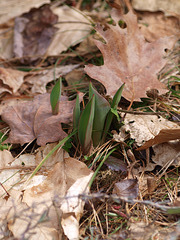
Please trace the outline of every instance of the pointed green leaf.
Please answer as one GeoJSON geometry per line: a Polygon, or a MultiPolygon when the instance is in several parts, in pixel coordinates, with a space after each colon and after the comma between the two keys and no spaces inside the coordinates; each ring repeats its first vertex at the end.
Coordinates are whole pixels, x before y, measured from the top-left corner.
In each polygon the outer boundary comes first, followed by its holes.
{"type": "Polygon", "coordinates": [[[95,90],[91,83],[89,85],[89,98],[91,98],[94,93],[95,99],[95,109],[93,126],[93,130],[92,135],[93,145],[96,146],[99,144],[101,139],[104,127],[104,124],[108,113],[110,109],[110,105],[108,101],[95,90]]]}
{"type": "MultiPolygon", "coordinates": [[[[123,84],[117,91],[113,98],[112,104],[111,105],[111,109],[114,109],[116,112],[119,103],[121,99],[123,89],[125,84],[123,84]]],[[[108,131],[112,122],[114,115],[112,111],[110,110],[107,116],[107,117],[104,130],[101,143],[103,143],[104,142],[108,131]]]]}
{"type": "Polygon", "coordinates": [[[53,115],[57,115],[59,111],[59,103],[61,95],[62,79],[63,78],[59,78],[59,79],[53,88],[51,92],[50,99],[51,107],[52,109],[52,113],[53,115]]]}
{"type": "Polygon", "coordinates": [[[123,84],[122,85],[117,91],[113,98],[112,105],[111,103],[111,108],[117,109],[119,103],[121,99],[122,93],[125,83],[123,84]]]}
{"type": "Polygon", "coordinates": [[[80,115],[80,105],[79,100],[79,96],[78,94],[76,98],[76,102],[73,112],[73,129],[75,130],[78,126],[80,115]]]}
{"type": "Polygon", "coordinates": [[[78,130],[78,134],[79,140],[82,150],[84,154],[87,154],[90,148],[91,144],[92,131],[93,125],[94,116],[95,104],[95,96],[93,95],[90,101],[89,101],[81,115],[79,122],[78,130]]]}

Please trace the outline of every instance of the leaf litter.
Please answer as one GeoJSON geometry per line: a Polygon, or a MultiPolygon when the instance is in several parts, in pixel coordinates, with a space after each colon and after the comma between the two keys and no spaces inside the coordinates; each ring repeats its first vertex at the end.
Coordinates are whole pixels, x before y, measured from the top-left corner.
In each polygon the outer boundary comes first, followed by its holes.
{"type": "MultiPolygon", "coordinates": [[[[25,72],[14,70],[19,63],[23,67],[24,57],[7,65],[7,60],[13,57],[12,28],[6,36],[3,30],[0,47],[5,43],[8,47],[2,47],[2,55],[6,62],[1,65],[2,71],[7,72],[4,78],[1,73],[2,92],[0,109],[2,118],[7,122],[11,129],[8,140],[13,143],[11,151],[5,150],[1,151],[0,160],[1,204],[1,218],[0,225],[2,229],[0,236],[4,237],[7,233],[6,228],[11,231],[11,237],[37,239],[62,239],[64,234],[69,239],[89,238],[125,239],[129,237],[133,239],[145,239],[159,236],[164,239],[165,235],[170,238],[178,235],[178,224],[176,216],[179,183],[177,171],[179,164],[178,125],[155,115],[144,118],[140,116],[124,114],[124,126],[120,128],[121,135],[116,134],[121,141],[119,145],[113,140],[95,149],[91,149],[89,156],[83,156],[78,146],[74,147],[74,139],[70,145],[70,156],[61,149],[56,150],[44,163],[37,174],[29,181],[29,176],[37,166],[54,148],[59,140],[63,139],[67,134],[62,127],[61,123],[69,124],[68,134],[72,123],[72,113],[76,100],[68,101],[68,89],[74,94],[78,87],[73,88],[74,82],[81,79],[76,79],[72,70],[82,65],[79,59],[83,56],[83,64],[91,61],[92,56],[99,56],[94,45],[88,49],[88,39],[83,41],[90,33],[93,21],[82,12],[76,8],[54,5],[47,10],[58,16],[58,23],[50,22],[46,25],[52,35],[48,35],[48,29],[40,27],[48,38],[38,59],[35,55],[29,58],[26,64],[39,64],[39,59],[44,61],[34,69],[29,65],[30,72],[25,72]],[[66,90],[61,97],[59,115],[52,115],[47,84],[62,76],[66,76],[67,72],[71,77],[71,83],[63,81],[67,86],[66,90]],[[85,163],[96,172],[100,165],[98,161],[103,159],[113,146],[117,149],[106,161],[102,168],[97,174],[91,188],[91,195],[89,191],[88,184],[93,174],[87,167],[85,163]],[[134,151],[138,147],[143,147],[143,143],[152,145],[154,153],[148,157],[148,149],[144,159],[142,151],[134,151]],[[29,152],[16,157],[18,144],[29,143],[22,151],[29,152]],[[174,217],[163,212],[165,207],[171,208],[175,213],[174,217]],[[41,147],[28,145],[34,138],[41,147]],[[13,79],[16,74],[20,79],[15,86],[13,79]],[[61,51],[66,51],[70,47],[74,46],[58,58],[61,51]],[[164,234],[164,223],[169,231],[164,234]],[[82,41],[80,47],[75,45],[82,41]],[[36,92],[42,94],[34,96],[36,92]],[[154,187],[150,188],[152,182],[154,187]]],[[[149,88],[157,89],[160,94],[167,92],[167,84],[161,83],[157,77],[158,73],[168,60],[164,50],[173,46],[176,37],[167,37],[148,43],[138,28],[137,19],[131,9],[128,14],[123,15],[118,4],[111,4],[119,8],[112,11],[113,24],[106,24],[105,30],[99,24],[96,29],[104,39],[94,41],[104,57],[104,65],[100,66],[86,65],[85,70],[89,75],[103,84],[108,94],[112,96],[122,83],[126,81],[126,88],[122,95],[129,101],[140,101],[143,97],[147,97],[146,92],[149,88]]],[[[178,99],[169,94],[165,103],[172,106],[169,116],[177,109],[178,99]]],[[[44,7],[33,5],[41,8],[34,10],[36,16],[42,20],[41,12],[44,7]]],[[[99,11],[99,17],[104,15],[95,3],[96,14],[88,14],[94,17],[99,11]]],[[[37,34],[33,47],[37,47],[42,38],[37,34]]],[[[26,32],[32,38],[35,31],[28,28],[26,32]]],[[[112,125],[113,130],[119,128],[119,123],[114,121],[112,125]]],[[[35,25],[32,15],[29,24],[35,25]]],[[[28,15],[21,12],[14,17],[28,15]]],[[[8,22],[6,26],[13,26],[13,22],[8,22]]],[[[86,104],[86,97],[83,98],[82,105],[86,104]]],[[[106,23],[104,17],[101,22],[106,23]]],[[[82,79],[84,73],[81,69],[82,79]]],[[[151,101],[160,100],[155,98],[151,101]]],[[[78,3],[77,7],[82,5],[78,3]]]]}

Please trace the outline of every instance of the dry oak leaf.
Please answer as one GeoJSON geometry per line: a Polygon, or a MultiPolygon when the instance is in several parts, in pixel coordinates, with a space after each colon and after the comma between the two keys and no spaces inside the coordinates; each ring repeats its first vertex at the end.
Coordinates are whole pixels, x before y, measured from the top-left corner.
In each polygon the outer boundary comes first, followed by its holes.
{"type": "Polygon", "coordinates": [[[27,143],[31,141],[37,137],[37,144],[43,146],[48,142],[54,142],[63,139],[67,134],[62,130],[61,123],[69,123],[72,121],[73,113],[73,109],[75,105],[76,100],[68,101],[68,97],[62,95],[59,106],[59,115],[52,115],[52,112],[50,102],[50,94],[46,93],[46,94],[37,95],[33,101],[27,101],[22,103],[22,102],[15,106],[9,107],[2,113],[2,120],[9,124],[11,131],[8,138],[5,142],[12,143],[18,143],[22,144],[27,143]]]}
{"type": "Polygon", "coordinates": [[[104,65],[100,66],[87,65],[85,68],[86,73],[91,77],[101,82],[105,87],[108,95],[114,96],[118,88],[124,83],[126,83],[122,94],[127,100],[140,101],[140,98],[146,97],[146,91],[157,88],[160,94],[164,94],[167,90],[164,84],[158,81],[157,74],[165,64],[166,60],[163,56],[165,53],[165,49],[169,49],[172,48],[175,42],[175,37],[167,37],[161,38],[153,42],[149,43],[146,41],[139,28],[137,22],[137,16],[131,11],[124,15],[119,12],[119,10],[113,9],[111,15],[116,25],[108,25],[109,27],[105,32],[99,24],[96,28],[97,32],[103,37],[106,43],[96,40],[95,43],[102,53],[104,58],[104,65]],[[119,25],[119,20],[123,20],[126,24],[127,28],[121,28],[119,25]]]}

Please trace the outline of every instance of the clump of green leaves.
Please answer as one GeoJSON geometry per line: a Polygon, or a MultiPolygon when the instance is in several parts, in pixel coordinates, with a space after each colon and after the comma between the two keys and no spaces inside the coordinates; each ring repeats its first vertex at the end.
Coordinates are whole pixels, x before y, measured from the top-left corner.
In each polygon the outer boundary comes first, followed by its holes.
{"type": "Polygon", "coordinates": [[[77,129],[78,131],[76,137],[76,141],[79,141],[82,150],[84,154],[88,153],[92,142],[94,147],[95,147],[104,142],[112,122],[114,116],[117,115],[117,108],[121,98],[122,93],[124,86],[124,84],[119,88],[114,97],[111,105],[105,98],[98,93],[90,82],[89,89],[89,101],[84,109],[81,114],[80,105],[78,95],[76,101],[76,105],[74,109],[73,124],[74,130],[77,129]]]}
{"type": "MultiPolygon", "coordinates": [[[[83,111],[81,112],[79,99],[79,95],[77,95],[75,107],[73,113],[73,130],[78,132],[75,135],[75,140],[77,144],[79,143],[84,154],[88,153],[92,143],[93,143],[94,148],[100,144],[104,143],[105,140],[110,127],[114,116],[118,116],[117,109],[119,103],[121,98],[122,93],[124,86],[124,84],[119,88],[114,97],[111,104],[101,95],[97,91],[90,82],[89,87],[89,100],[83,111]]],[[[58,114],[59,108],[59,104],[61,93],[62,79],[60,78],[55,85],[51,92],[50,99],[52,110],[52,114],[58,114]]]]}

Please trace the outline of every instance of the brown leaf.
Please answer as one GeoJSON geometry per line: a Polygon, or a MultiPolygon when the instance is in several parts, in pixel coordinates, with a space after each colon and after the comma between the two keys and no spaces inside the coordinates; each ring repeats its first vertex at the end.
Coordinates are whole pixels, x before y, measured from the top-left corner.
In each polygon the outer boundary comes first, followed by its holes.
{"type": "Polygon", "coordinates": [[[24,14],[20,17],[15,18],[14,35],[14,51],[15,57],[19,57],[19,58],[27,56],[35,56],[30,60],[32,61],[36,60],[40,56],[44,55],[45,54],[48,47],[49,46],[54,35],[57,30],[53,25],[57,22],[58,18],[58,16],[54,14],[51,10],[49,5],[46,4],[39,8],[32,8],[29,12],[24,14]]]}
{"type": "Polygon", "coordinates": [[[37,144],[42,146],[49,142],[54,142],[63,139],[67,134],[62,130],[61,123],[68,123],[72,121],[73,109],[75,104],[75,100],[71,101],[68,101],[68,97],[62,96],[59,107],[59,115],[52,115],[52,112],[50,102],[50,94],[42,94],[36,96],[33,101],[25,102],[19,104],[15,106],[7,108],[7,110],[2,113],[2,119],[10,125],[11,131],[8,138],[5,142],[14,143],[18,143],[23,144],[31,141],[37,137],[37,144]]]}
{"type": "Polygon", "coordinates": [[[146,149],[156,144],[158,144],[166,142],[173,140],[175,140],[180,139],[180,128],[178,129],[164,129],[160,131],[158,135],[157,135],[152,139],[151,139],[148,141],[143,145],[139,148],[135,150],[141,150],[146,149]]]}
{"type": "Polygon", "coordinates": [[[106,88],[108,94],[113,96],[119,87],[124,83],[126,83],[122,95],[128,100],[140,101],[140,98],[146,97],[146,91],[153,89],[157,89],[161,95],[167,91],[165,85],[158,81],[156,75],[165,64],[167,59],[162,58],[165,52],[164,50],[172,47],[175,41],[174,37],[165,37],[151,43],[146,42],[138,27],[136,15],[130,11],[125,15],[121,15],[118,10],[113,9],[112,13],[111,15],[116,25],[110,25],[108,30],[104,31],[102,27],[98,25],[96,29],[99,34],[103,37],[106,43],[96,40],[95,43],[102,53],[104,58],[104,65],[98,66],[89,65],[85,67],[85,70],[89,76],[101,82],[106,88]],[[119,25],[119,20],[123,20],[126,24],[127,28],[121,28],[119,25]]]}
{"type": "Polygon", "coordinates": [[[139,188],[138,184],[138,180],[136,179],[125,179],[117,183],[115,183],[113,191],[113,193],[118,195],[120,197],[128,198],[132,199],[137,197],[138,195],[139,188]]]}

